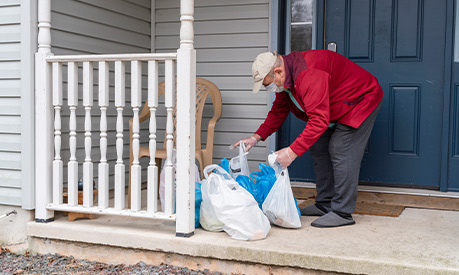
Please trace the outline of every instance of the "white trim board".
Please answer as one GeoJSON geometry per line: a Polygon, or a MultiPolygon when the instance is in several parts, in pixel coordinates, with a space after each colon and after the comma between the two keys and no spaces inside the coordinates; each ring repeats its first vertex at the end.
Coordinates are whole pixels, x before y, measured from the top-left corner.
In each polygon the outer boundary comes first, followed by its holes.
{"type": "Polygon", "coordinates": [[[21,170],[22,192],[22,207],[25,209],[35,209],[35,193],[34,170],[34,120],[34,53],[36,52],[37,38],[37,0],[21,0],[21,170]]]}

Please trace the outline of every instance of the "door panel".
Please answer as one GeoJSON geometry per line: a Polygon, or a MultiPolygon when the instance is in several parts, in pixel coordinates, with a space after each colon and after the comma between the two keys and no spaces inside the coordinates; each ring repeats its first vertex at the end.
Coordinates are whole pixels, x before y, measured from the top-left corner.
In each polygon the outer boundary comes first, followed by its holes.
{"type": "Polygon", "coordinates": [[[389,117],[390,121],[389,126],[389,137],[391,137],[389,150],[389,154],[395,156],[408,156],[419,157],[419,147],[420,99],[420,86],[401,86],[399,85],[390,87],[389,102],[391,108],[389,117]]]}
{"type": "Polygon", "coordinates": [[[421,61],[421,54],[423,33],[422,30],[424,22],[423,17],[423,1],[415,0],[394,0],[392,10],[392,43],[391,47],[392,57],[392,61],[421,61]]]}
{"type": "Polygon", "coordinates": [[[345,48],[346,49],[345,56],[355,61],[364,62],[373,62],[374,38],[374,1],[362,0],[358,0],[356,1],[352,1],[345,7],[348,18],[345,22],[346,22],[344,38],[345,48]]]}

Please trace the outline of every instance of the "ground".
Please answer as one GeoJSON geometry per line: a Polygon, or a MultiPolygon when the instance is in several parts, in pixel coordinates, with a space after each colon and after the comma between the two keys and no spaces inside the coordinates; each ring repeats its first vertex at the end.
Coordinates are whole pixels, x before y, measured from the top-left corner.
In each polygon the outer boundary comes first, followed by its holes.
{"type": "Polygon", "coordinates": [[[148,265],[142,262],[132,265],[115,265],[92,261],[85,260],[62,256],[57,254],[46,254],[42,255],[38,254],[27,253],[23,255],[14,254],[2,248],[0,254],[0,275],[33,274],[102,274],[106,275],[113,274],[175,274],[210,275],[219,275],[222,273],[216,272],[211,272],[207,270],[202,271],[198,270],[193,270],[183,267],[172,266],[163,264],[156,266],[148,265]]]}

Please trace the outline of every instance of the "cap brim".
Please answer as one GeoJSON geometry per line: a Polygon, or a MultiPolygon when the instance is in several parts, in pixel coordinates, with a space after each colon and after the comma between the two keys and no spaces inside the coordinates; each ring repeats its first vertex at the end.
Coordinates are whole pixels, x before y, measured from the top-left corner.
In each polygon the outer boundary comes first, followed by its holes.
{"type": "Polygon", "coordinates": [[[253,93],[256,93],[254,94],[258,93],[261,88],[263,80],[262,82],[262,80],[260,81],[254,82],[253,89],[253,93]]]}

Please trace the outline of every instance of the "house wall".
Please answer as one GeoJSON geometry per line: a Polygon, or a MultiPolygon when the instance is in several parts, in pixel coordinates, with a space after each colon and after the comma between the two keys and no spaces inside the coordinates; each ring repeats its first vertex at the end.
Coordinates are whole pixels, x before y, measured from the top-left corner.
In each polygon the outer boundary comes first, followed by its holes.
{"type": "MultiPolygon", "coordinates": [[[[213,82],[221,89],[223,100],[223,115],[216,128],[214,147],[214,162],[218,163],[221,158],[235,156],[237,152],[228,150],[228,146],[240,139],[252,134],[263,121],[268,110],[269,99],[265,92],[255,95],[250,92],[252,87],[251,64],[257,54],[268,50],[269,40],[269,0],[255,0],[249,1],[233,0],[231,1],[195,1],[195,47],[197,51],[197,76],[208,79],[213,82]]],[[[52,0],[52,16],[51,20],[52,52],[57,55],[68,54],[130,53],[141,52],[175,52],[180,44],[179,34],[180,26],[180,1],[147,0],[137,1],[101,1],[77,0],[52,0]],[[150,26],[150,3],[155,3],[154,26],[150,26]],[[155,35],[152,40],[150,35],[152,28],[155,35]]],[[[116,156],[115,143],[115,134],[116,112],[112,95],[108,112],[108,157],[110,165],[110,177],[113,177],[116,156]]],[[[95,78],[92,135],[92,159],[96,166],[100,158],[99,141],[99,110],[97,104],[97,64],[95,64],[95,78]]],[[[79,173],[81,178],[84,159],[84,110],[81,100],[77,110],[77,159],[80,164],[79,173]]],[[[126,66],[127,75],[126,80],[127,86],[124,131],[124,159],[127,168],[129,161],[128,119],[132,117],[129,88],[130,83],[129,66],[126,66]]],[[[69,137],[68,132],[69,111],[66,106],[63,111],[62,154],[65,166],[70,156],[68,144],[69,137]]],[[[261,142],[258,146],[252,149],[249,155],[249,163],[253,171],[260,161],[265,161],[267,153],[266,142],[261,142]]],[[[164,137],[165,120],[165,108],[161,105],[158,109],[158,147],[161,148],[164,137]]],[[[212,115],[212,108],[209,103],[205,109],[202,136],[203,144],[206,139],[206,125],[212,115]]],[[[142,123],[141,128],[141,146],[148,146],[148,123],[142,123]]],[[[66,103],[66,70],[64,66],[64,106],[66,103]]],[[[147,82],[144,76],[143,87],[143,97],[145,101],[147,82]]],[[[141,163],[145,170],[149,159],[143,159],[141,163]]],[[[162,80],[164,70],[160,63],[160,76],[162,80]]],[[[112,90],[114,81],[112,74],[110,81],[112,90]]],[[[68,178],[64,169],[64,182],[68,178]]],[[[97,179],[97,167],[93,174],[97,179]]],[[[147,180],[144,172],[141,180],[147,180]]]]}
{"type": "MultiPolygon", "coordinates": [[[[85,0],[51,0],[51,26],[52,52],[56,55],[81,54],[94,54],[149,53],[151,49],[151,30],[150,23],[151,17],[150,6],[151,0],[101,0],[97,1],[85,0]]],[[[109,172],[111,181],[113,185],[114,167],[116,159],[116,108],[114,104],[114,62],[110,63],[110,105],[107,112],[108,130],[108,140],[107,157],[110,167],[109,172]]],[[[100,159],[100,110],[98,104],[98,64],[94,63],[94,103],[91,111],[92,117],[92,148],[91,157],[94,164],[94,177],[97,182],[97,165],[100,159]]],[[[84,108],[82,104],[82,62],[79,66],[79,105],[76,112],[77,116],[77,150],[76,154],[79,165],[79,177],[82,178],[82,164],[85,158],[84,143],[84,108]]],[[[67,72],[65,65],[63,69],[64,93],[64,107],[62,113],[62,154],[64,165],[64,181],[67,181],[66,165],[70,156],[69,145],[69,110],[67,106],[67,94],[66,90],[67,72]]],[[[129,157],[129,128],[128,123],[133,114],[130,104],[130,63],[126,63],[126,106],[123,113],[124,117],[124,145],[123,158],[128,171],[129,157]]],[[[143,93],[146,98],[146,77],[144,77],[143,86],[143,93]]],[[[146,66],[144,66],[144,76],[146,73],[146,66]]],[[[126,180],[128,180],[128,173],[126,171],[126,180]]]]}
{"type": "MultiPolygon", "coordinates": [[[[230,158],[237,154],[237,150],[229,151],[228,146],[238,140],[251,135],[264,120],[269,109],[269,96],[263,91],[255,95],[251,92],[252,86],[251,65],[257,54],[268,51],[269,45],[269,23],[270,6],[268,0],[222,0],[218,1],[206,0],[195,0],[194,27],[195,41],[194,46],[197,51],[197,76],[208,79],[216,84],[222,93],[223,109],[221,120],[217,123],[215,131],[214,154],[214,163],[218,163],[222,157],[230,158]]],[[[180,0],[155,0],[155,32],[154,43],[156,52],[168,52],[176,50],[180,42],[179,34],[180,28],[180,0]]],[[[259,161],[265,162],[267,155],[267,142],[261,142],[249,152],[249,164],[252,171],[257,170],[259,161]]],[[[212,115],[211,106],[209,104],[205,110],[205,124],[212,115]]],[[[204,141],[207,127],[203,126],[202,137],[204,141]]]]}
{"type": "Polygon", "coordinates": [[[22,201],[22,181],[23,177],[21,160],[22,161],[21,151],[22,147],[21,130],[21,95],[22,91],[21,74],[21,0],[4,0],[0,2],[0,204],[15,205],[21,205],[22,201]]]}
{"type": "MultiPolygon", "coordinates": [[[[253,133],[262,122],[268,110],[269,100],[265,93],[251,94],[251,63],[257,54],[268,50],[269,40],[269,0],[243,0],[219,1],[201,0],[195,2],[195,47],[197,51],[197,75],[213,82],[221,89],[223,100],[223,116],[216,126],[214,153],[214,162],[218,163],[221,158],[234,156],[236,151],[228,152],[228,145],[253,133]]],[[[34,204],[33,171],[33,55],[36,51],[36,0],[2,0],[0,6],[0,204],[21,205],[31,210],[34,204]]],[[[154,1],[156,7],[154,31],[155,35],[151,38],[151,0],[51,0],[51,21],[52,53],[56,55],[80,54],[135,53],[151,52],[153,44],[156,52],[175,52],[179,46],[179,36],[180,22],[179,1],[160,0],[154,1]]],[[[95,63],[94,104],[92,110],[92,159],[96,166],[100,158],[99,141],[99,121],[97,67],[95,63]]],[[[116,112],[112,95],[108,112],[108,160],[112,168],[116,160],[115,140],[116,112]]],[[[84,161],[84,112],[80,80],[80,101],[77,110],[77,159],[81,165],[84,161]]],[[[130,106],[130,69],[127,65],[126,81],[127,85],[123,160],[129,164],[128,119],[133,116],[130,106]]],[[[65,166],[69,158],[68,132],[69,116],[68,108],[62,108],[62,155],[65,166]]],[[[265,160],[267,151],[265,143],[261,143],[248,154],[252,171],[259,162],[265,160]]],[[[142,145],[148,145],[148,124],[144,123],[141,128],[146,134],[141,136],[142,145]]],[[[159,128],[164,129],[164,112],[159,109],[159,128]]],[[[213,114],[209,104],[205,111],[205,124],[213,114]]],[[[66,105],[66,69],[64,65],[64,105],[66,105]]],[[[114,74],[111,67],[111,95],[114,94],[114,74]]],[[[160,142],[163,138],[161,129],[158,134],[160,142]]],[[[206,137],[205,127],[203,127],[203,143],[206,137]]],[[[113,168],[109,170],[112,178],[114,173],[113,168]]],[[[82,177],[82,164],[78,170],[82,177]]],[[[144,76],[143,87],[146,88],[146,80],[144,76]]],[[[142,97],[147,98],[145,88],[142,97]]],[[[144,166],[148,160],[142,160],[144,166]]],[[[94,174],[97,179],[97,167],[94,174]]],[[[68,179],[65,172],[64,180],[68,179]]]]}

